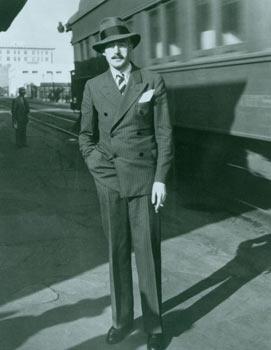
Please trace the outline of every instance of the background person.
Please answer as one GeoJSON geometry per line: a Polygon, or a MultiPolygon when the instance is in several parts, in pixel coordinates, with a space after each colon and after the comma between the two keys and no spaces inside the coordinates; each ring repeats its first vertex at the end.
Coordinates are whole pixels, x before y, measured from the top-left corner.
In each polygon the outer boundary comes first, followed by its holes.
{"type": "Polygon", "coordinates": [[[29,109],[29,105],[26,99],[25,98],[26,91],[24,87],[20,87],[19,90],[19,96],[15,98],[12,102],[12,111],[11,109],[13,126],[15,130],[16,143],[17,147],[23,147],[27,146],[26,137],[26,131],[28,120],[29,109]]]}

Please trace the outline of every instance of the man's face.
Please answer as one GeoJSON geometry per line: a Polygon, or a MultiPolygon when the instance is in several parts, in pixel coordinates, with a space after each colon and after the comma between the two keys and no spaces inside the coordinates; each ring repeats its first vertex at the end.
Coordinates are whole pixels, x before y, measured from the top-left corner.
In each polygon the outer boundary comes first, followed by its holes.
{"type": "Polygon", "coordinates": [[[105,48],[104,51],[103,55],[105,56],[107,61],[109,65],[120,71],[126,68],[130,62],[130,58],[132,50],[132,45],[129,40],[123,40],[119,41],[116,41],[108,43],[105,48]]]}

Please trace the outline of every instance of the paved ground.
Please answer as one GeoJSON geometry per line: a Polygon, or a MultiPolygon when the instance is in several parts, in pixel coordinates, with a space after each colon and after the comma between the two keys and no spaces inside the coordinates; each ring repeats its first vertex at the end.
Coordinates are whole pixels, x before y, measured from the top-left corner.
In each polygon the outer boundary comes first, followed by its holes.
{"type": "MultiPolygon", "coordinates": [[[[145,349],[145,337],[141,325],[141,315],[136,275],[134,273],[136,321],[134,333],[119,345],[107,346],[103,340],[110,325],[110,307],[108,275],[107,243],[102,233],[95,188],[78,153],[76,144],[61,134],[38,127],[33,124],[29,125],[29,148],[15,149],[9,115],[0,112],[0,277],[1,281],[0,298],[0,350],[105,350],[109,349],[128,350],[145,349]]],[[[167,350],[270,350],[271,344],[271,308],[270,304],[271,286],[271,246],[270,225],[258,213],[238,208],[229,212],[221,201],[195,191],[185,177],[178,186],[172,184],[164,217],[162,250],[163,258],[163,308],[167,350]]]]}

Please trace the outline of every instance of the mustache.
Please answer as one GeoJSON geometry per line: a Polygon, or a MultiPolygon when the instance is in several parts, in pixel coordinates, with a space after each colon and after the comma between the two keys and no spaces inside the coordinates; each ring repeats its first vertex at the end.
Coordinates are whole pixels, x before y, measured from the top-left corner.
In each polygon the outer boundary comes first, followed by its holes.
{"type": "Polygon", "coordinates": [[[119,54],[114,54],[116,55],[112,56],[112,59],[116,59],[121,58],[123,59],[124,58],[123,55],[119,54]]]}

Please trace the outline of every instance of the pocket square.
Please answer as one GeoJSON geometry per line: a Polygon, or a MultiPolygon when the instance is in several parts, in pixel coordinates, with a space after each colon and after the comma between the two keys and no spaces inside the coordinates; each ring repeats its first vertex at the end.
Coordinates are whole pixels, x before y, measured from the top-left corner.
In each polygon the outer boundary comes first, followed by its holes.
{"type": "Polygon", "coordinates": [[[149,90],[148,90],[142,94],[138,102],[139,103],[144,103],[148,102],[152,99],[155,89],[151,89],[149,90]]]}

